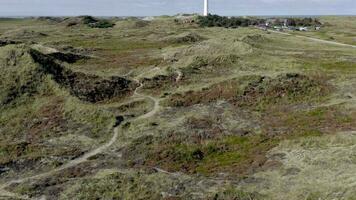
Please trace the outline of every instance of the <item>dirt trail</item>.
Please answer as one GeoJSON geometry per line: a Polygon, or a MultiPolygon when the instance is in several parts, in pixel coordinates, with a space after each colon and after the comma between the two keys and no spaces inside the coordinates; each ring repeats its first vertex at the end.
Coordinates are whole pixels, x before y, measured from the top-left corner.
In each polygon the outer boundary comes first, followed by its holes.
{"type": "Polygon", "coordinates": [[[268,30],[269,32],[285,35],[290,36],[294,36],[300,38],[306,39],[317,42],[327,44],[331,44],[341,46],[356,48],[356,46],[354,45],[346,44],[338,42],[330,41],[316,38],[305,36],[298,35],[294,35],[289,33],[282,32],[270,30],[268,30]]]}
{"type": "Polygon", "coordinates": [[[132,79],[141,85],[135,90],[134,95],[135,96],[143,98],[145,98],[149,99],[154,102],[154,106],[152,110],[149,112],[141,116],[136,118],[135,120],[137,120],[149,118],[156,114],[160,108],[160,100],[154,97],[148,95],[140,94],[138,91],[144,86],[140,81],[139,79],[143,74],[150,73],[150,72],[160,70],[160,68],[156,67],[149,71],[141,74],[136,77],[137,78],[132,79]]]}
{"type": "MultiPolygon", "coordinates": [[[[0,185],[0,197],[4,196],[19,199],[30,199],[29,197],[25,196],[18,195],[7,191],[5,189],[13,184],[17,184],[25,182],[34,179],[38,179],[50,176],[58,172],[78,165],[87,161],[90,157],[94,156],[103,152],[113,145],[117,139],[119,134],[119,126],[114,128],[113,135],[109,141],[101,146],[71,161],[64,165],[50,171],[42,173],[32,176],[24,178],[17,179],[9,181],[6,184],[0,185]]],[[[149,118],[155,115],[159,111],[160,107],[159,103],[159,99],[151,96],[139,93],[138,90],[142,88],[143,86],[139,79],[143,74],[136,76],[133,80],[138,82],[141,85],[135,89],[134,96],[136,96],[149,99],[153,101],[154,105],[153,109],[149,112],[130,121],[134,121],[149,118]]],[[[155,68],[149,71],[161,70],[158,68],[155,68]]]]}

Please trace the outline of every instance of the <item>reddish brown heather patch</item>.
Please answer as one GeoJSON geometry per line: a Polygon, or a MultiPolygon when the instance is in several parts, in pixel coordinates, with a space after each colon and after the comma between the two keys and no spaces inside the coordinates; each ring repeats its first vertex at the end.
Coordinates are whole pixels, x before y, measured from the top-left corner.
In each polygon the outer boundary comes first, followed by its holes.
{"type": "Polygon", "coordinates": [[[228,80],[230,81],[225,81],[221,83],[215,84],[208,88],[205,88],[200,91],[189,91],[183,94],[173,94],[166,102],[169,106],[182,107],[186,107],[191,106],[197,104],[205,103],[209,103],[215,101],[219,99],[231,99],[237,95],[238,89],[238,82],[235,80],[228,80]]]}
{"type": "Polygon", "coordinates": [[[325,78],[316,76],[311,78],[300,74],[282,74],[275,78],[271,78],[259,76],[247,76],[240,79],[234,79],[222,82],[203,89],[200,91],[189,91],[183,94],[174,94],[166,101],[169,106],[183,107],[199,104],[209,103],[220,99],[227,100],[240,107],[246,108],[250,107],[254,109],[257,106],[265,106],[271,104],[283,104],[287,103],[288,104],[301,101],[314,101],[319,99],[324,95],[328,93],[328,87],[325,83],[325,78]]]}
{"type": "Polygon", "coordinates": [[[280,109],[277,107],[268,110],[262,114],[261,122],[263,123],[262,130],[262,134],[251,134],[244,136],[232,135],[226,134],[222,128],[216,124],[216,119],[207,117],[201,118],[191,118],[187,120],[186,127],[187,132],[174,132],[163,138],[155,138],[151,137],[149,143],[145,143],[144,147],[145,151],[141,163],[142,166],[156,167],[158,166],[168,171],[182,171],[186,173],[202,173],[208,175],[216,175],[220,173],[229,173],[238,176],[246,175],[263,169],[278,167],[280,163],[266,163],[267,160],[266,155],[268,151],[278,145],[280,141],[287,139],[293,139],[303,137],[311,137],[320,136],[324,134],[348,130],[352,130],[356,125],[356,112],[347,112],[339,107],[323,107],[310,110],[298,111],[294,111],[290,108],[280,109]]]}
{"type": "Polygon", "coordinates": [[[252,76],[226,81],[196,92],[190,91],[183,95],[177,94],[172,96],[168,101],[168,105],[179,106],[189,106],[199,103],[207,103],[222,99],[228,100],[236,105],[238,109],[251,113],[258,110],[260,114],[262,127],[261,134],[234,135],[230,134],[218,123],[221,119],[208,116],[187,119],[183,132],[175,131],[165,137],[150,137],[134,143],[131,150],[126,151],[126,156],[133,155],[139,155],[140,159],[132,163],[137,166],[159,167],[169,171],[182,171],[186,173],[202,173],[208,175],[216,175],[224,172],[241,176],[252,173],[270,167],[276,167],[279,163],[267,163],[266,155],[268,151],[278,145],[281,140],[301,137],[318,136],[337,127],[351,128],[355,126],[353,114],[344,113],[337,108],[320,112],[319,109],[296,111],[296,107],[320,100],[320,95],[328,93],[328,87],[323,82],[323,77],[309,77],[297,74],[286,74],[272,78],[252,76]],[[262,109],[257,108],[262,105],[262,109]]]}
{"type": "Polygon", "coordinates": [[[67,122],[64,116],[64,112],[63,107],[64,100],[62,98],[54,97],[49,100],[47,104],[44,105],[38,110],[36,118],[32,119],[29,125],[30,128],[26,137],[27,141],[32,143],[33,142],[38,141],[42,138],[47,136],[50,132],[51,136],[62,133],[66,128],[66,124],[67,122]]]}
{"type": "Polygon", "coordinates": [[[253,106],[266,103],[271,104],[284,103],[304,101],[318,100],[322,95],[328,94],[328,88],[324,82],[326,78],[318,76],[309,77],[304,75],[296,74],[285,74],[277,76],[276,78],[259,77],[259,79],[251,81],[243,90],[241,94],[237,96],[234,100],[237,105],[242,106],[253,106]]]}
{"type": "Polygon", "coordinates": [[[145,78],[142,80],[143,86],[144,84],[143,89],[148,90],[151,94],[158,95],[163,91],[161,90],[167,90],[170,88],[174,87],[178,87],[179,83],[179,82],[176,81],[178,76],[175,72],[174,74],[166,75],[159,75],[152,78],[145,78]]]}
{"type": "Polygon", "coordinates": [[[184,132],[178,132],[174,131],[167,134],[162,140],[160,144],[178,144],[183,142],[187,142],[197,144],[203,144],[207,140],[212,139],[216,140],[221,139],[224,135],[224,128],[217,122],[219,119],[208,116],[204,116],[202,117],[189,117],[186,121],[186,128],[190,131],[184,132]]]}
{"type": "Polygon", "coordinates": [[[180,171],[187,173],[201,173],[207,175],[217,175],[220,173],[230,173],[237,176],[241,176],[255,172],[263,166],[267,159],[265,155],[267,152],[278,144],[278,140],[259,135],[245,137],[237,136],[226,136],[219,139],[208,139],[204,140],[200,143],[191,143],[187,141],[180,141],[180,143],[169,143],[171,144],[160,143],[155,145],[148,154],[146,159],[143,165],[150,167],[155,167],[157,166],[171,172],[180,171]]]}
{"type": "Polygon", "coordinates": [[[345,108],[338,106],[331,107],[322,107],[310,110],[302,111],[304,110],[299,110],[283,109],[276,107],[271,108],[264,113],[262,119],[264,132],[265,132],[271,135],[301,135],[311,133],[336,133],[336,132],[353,130],[356,125],[356,111],[346,111],[345,108]]]}
{"type": "Polygon", "coordinates": [[[238,136],[229,134],[216,122],[219,120],[208,116],[196,118],[192,117],[186,120],[186,131],[181,132],[175,131],[163,137],[159,137],[147,136],[136,140],[124,150],[123,157],[128,160],[128,165],[139,167],[159,167],[168,171],[181,171],[187,173],[202,173],[208,175],[216,175],[223,172],[233,173],[237,176],[241,176],[255,171],[263,166],[266,160],[265,153],[278,144],[278,140],[261,135],[238,136]]]}
{"type": "Polygon", "coordinates": [[[151,54],[152,50],[142,49],[136,49],[131,51],[119,52],[114,54],[111,52],[103,52],[102,58],[98,60],[93,60],[94,62],[90,64],[92,64],[101,68],[105,67],[106,68],[115,68],[119,67],[124,68],[135,68],[149,66],[155,66],[160,64],[163,60],[162,58],[152,56],[151,54]]]}

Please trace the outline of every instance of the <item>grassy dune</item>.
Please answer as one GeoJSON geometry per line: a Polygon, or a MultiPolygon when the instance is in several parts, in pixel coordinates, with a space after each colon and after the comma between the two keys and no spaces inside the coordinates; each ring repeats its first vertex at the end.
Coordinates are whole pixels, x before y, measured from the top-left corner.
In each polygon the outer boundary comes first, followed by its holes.
{"type": "MultiPolygon", "coordinates": [[[[0,20],[0,40],[18,42],[0,47],[0,184],[13,183],[2,189],[33,198],[46,197],[50,199],[279,199],[353,199],[356,193],[354,182],[356,109],[356,48],[316,42],[297,37],[265,32],[252,28],[227,29],[223,28],[200,28],[196,23],[185,23],[173,17],[159,17],[150,22],[134,18],[109,20],[117,25],[111,28],[92,28],[84,23],[81,18],[57,19],[44,19],[0,20]],[[112,138],[116,140],[106,148],[82,162],[62,168],[94,149],[99,148],[108,143],[112,138]],[[16,183],[12,181],[37,175],[42,175],[16,183]],[[146,117],[153,109],[158,111],[146,117]]],[[[355,17],[322,17],[321,21],[329,24],[320,32],[298,33],[318,38],[355,45],[355,17]]]]}

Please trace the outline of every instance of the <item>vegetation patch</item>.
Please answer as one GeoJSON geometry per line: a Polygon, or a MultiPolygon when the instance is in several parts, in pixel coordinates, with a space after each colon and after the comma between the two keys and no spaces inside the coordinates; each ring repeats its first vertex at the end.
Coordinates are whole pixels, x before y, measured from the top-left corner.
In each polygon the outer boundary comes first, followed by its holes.
{"type": "Polygon", "coordinates": [[[5,33],[2,37],[6,39],[18,41],[28,41],[32,42],[36,40],[41,38],[45,38],[48,37],[48,34],[41,32],[31,30],[21,29],[17,31],[12,31],[5,33]]]}
{"type": "Polygon", "coordinates": [[[0,39],[0,47],[13,44],[18,44],[22,42],[10,40],[4,40],[0,39]]]}
{"type": "Polygon", "coordinates": [[[79,16],[81,17],[70,18],[66,20],[67,26],[69,27],[78,25],[82,24],[92,28],[111,28],[115,26],[115,23],[113,23],[109,20],[104,19],[100,19],[90,16],[79,16]]]}
{"type": "Polygon", "coordinates": [[[248,18],[242,17],[228,17],[216,15],[212,15],[210,14],[207,16],[199,16],[198,19],[198,24],[202,27],[215,27],[234,28],[252,26],[260,25],[264,25],[267,23],[271,26],[282,26],[286,25],[291,26],[321,26],[322,24],[318,19],[314,18],[256,18],[252,17],[248,18]],[[287,22],[287,24],[284,23],[287,22]]]}
{"type": "Polygon", "coordinates": [[[305,100],[319,99],[322,95],[327,93],[327,88],[320,78],[313,79],[304,75],[296,74],[286,74],[273,78],[258,76],[247,76],[238,80],[235,79],[210,86],[209,88],[205,88],[200,91],[189,91],[183,94],[174,94],[165,102],[170,106],[190,106],[196,104],[212,102],[218,100],[227,100],[240,107],[249,107],[262,106],[284,102],[298,102],[305,100]]]}
{"type": "MultiPolygon", "coordinates": [[[[71,140],[59,145],[54,143],[62,137],[65,138],[70,134],[86,137],[90,145],[90,138],[95,138],[98,140],[102,140],[108,137],[114,118],[113,116],[98,109],[93,107],[83,108],[83,105],[78,102],[74,104],[68,100],[64,101],[64,97],[54,96],[41,96],[38,94],[31,98],[27,98],[15,104],[8,105],[0,109],[0,136],[1,140],[0,145],[0,168],[5,168],[12,172],[21,173],[28,170],[39,170],[48,167],[55,167],[64,163],[66,160],[75,158],[83,154],[87,147],[75,140],[71,140]],[[48,141],[53,138],[55,138],[53,142],[48,141]]],[[[89,148],[93,148],[91,144],[89,148]]]]}
{"type": "Polygon", "coordinates": [[[203,40],[206,38],[204,38],[198,34],[194,32],[189,32],[191,33],[185,33],[177,36],[171,37],[167,39],[165,39],[166,41],[172,44],[186,44],[195,43],[203,40]]]}
{"type": "Polygon", "coordinates": [[[168,135],[159,137],[147,136],[139,138],[130,144],[124,151],[123,156],[127,161],[129,166],[159,167],[172,172],[179,171],[187,173],[201,173],[207,175],[216,175],[223,172],[230,172],[240,176],[253,172],[262,166],[266,160],[264,154],[278,143],[278,139],[270,138],[263,135],[254,135],[242,136],[227,134],[220,125],[207,116],[202,118],[192,118],[188,119],[185,125],[189,131],[185,132],[175,131],[168,135]]]}
{"type": "Polygon", "coordinates": [[[266,20],[262,19],[253,18],[233,17],[229,17],[214,15],[209,14],[208,16],[199,16],[198,19],[198,24],[202,27],[218,27],[231,28],[246,27],[252,25],[257,25],[262,23],[266,20]]]}
{"type": "Polygon", "coordinates": [[[330,61],[327,63],[323,63],[322,62],[321,67],[327,69],[327,70],[331,70],[348,71],[354,71],[355,69],[355,67],[356,61],[340,61],[334,62],[330,61]]]}
{"type": "Polygon", "coordinates": [[[307,76],[299,74],[283,74],[285,75],[280,75],[275,78],[261,77],[258,79],[249,83],[243,90],[234,100],[235,104],[239,106],[263,106],[267,104],[272,104],[292,102],[301,102],[320,100],[321,97],[329,92],[327,86],[324,82],[324,79],[321,77],[315,77],[311,78],[307,76]]]}
{"type": "Polygon", "coordinates": [[[305,135],[303,136],[313,135],[317,136],[323,133],[328,133],[332,134],[336,132],[349,131],[353,129],[356,125],[356,112],[347,112],[344,108],[335,106],[333,107],[322,107],[304,111],[292,111],[287,109],[275,108],[277,107],[271,108],[263,114],[262,120],[264,124],[263,127],[264,131],[272,135],[305,135]]]}
{"type": "Polygon", "coordinates": [[[242,177],[246,175],[278,165],[278,163],[271,164],[267,162],[266,154],[284,140],[312,137],[318,137],[336,132],[352,130],[355,125],[356,117],[355,111],[354,113],[341,112],[340,109],[323,107],[325,108],[318,108],[307,111],[295,111],[288,109],[279,112],[271,108],[267,111],[263,112],[260,120],[262,123],[261,133],[237,134],[233,134],[226,130],[223,126],[218,123],[219,119],[215,119],[209,116],[195,117],[188,118],[185,123],[183,131],[176,130],[164,136],[145,136],[137,139],[124,149],[123,156],[129,166],[152,168],[158,167],[166,170],[172,172],[180,171],[186,173],[194,174],[199,173],[210,176],[218,175],[220,173],[227,173],[242,177]]]}
{"type": "Polygon", "coordinates": [[[252,35],[243,36],[240,40],[246,43],[255,45],[261,43],[268,42],[269,40],[268,38],[263,35],[259,34],[254,34],[252,35]]]}
{"type": "Polygon", "coordinates": [[[185,74],[199,74],[209,72],[214,72],[221,71],[225,68],[227,67],[231,67],[235,66],[238,62],[240,58],[239,56],[232,54],[228,54],[224,55],[220,55],[211,57],[203,56],[198,56],[194,57],[191,63],[186,67],[182,69],[185,74]]]}
{"type": "Polygon", "coordinates": [[[177,82],[176,81],[178,76],[175,72],[175,74],[167,75],[158,75],[152,78],[144,78],[142,81],[144,90],[145,89],[152,90],[166,88],[177,84],[177,82]]]}
{"type": "Polygon", "coordinates": [[[0,105],[4,105],[8,104],[12,102],[16,99],[22,96],[30,96],[36,93],[41,84],[43,77],[43,73],[38,69],[36,64],[32,62],[31,57],[26,52],[26,48],[22,46],[8,46],[1,49],[0,54],[1,55],[0,62],[0,68],[2,72],[0,75],[0,105]]]}
{"type": "Polygon", "coordinates": [[[35,20],[47,22],[49,23],[53,23],[56,24],[61,22],[65,19],[61,17],[53,17],[47,16],[43,16],[41,17],[37,17],[37,19],[35,20]]]}
{"type": "Polygon", "coordinates": [[[188,197],[187,192],[194,189],[190,188],[180,187],[183,182],[177,179],[172,180],[163,175],[155,174],[150,174],[146,175],[142,173],[128,173],[112,172],[107,174],[103,173],[103,174],[98,173],[96,176],[78,181],[73,186],[69,187],[61,194],[59,199],[94,199],[146,199],[150,200],[163,199],[181,199],[181,197],[185,199],[188,197]]]}
{"type": "Polygon", "coordinates": [[[132,17],[129,17],[129,18],[122,20],[121,20],[116,23],[116,27],[124,29],[141,29],[146,27],[150,25],[152,23],[149,21],[147,21],[140,19],[132,17]]]}
{"type": "Polygon", "coordinates": [[[197,104],[201,104],[208,103],[216,101],[220,99],[231,99],[235,96],[236,96],[239,90],[239,81],[235,80],[228,80],[230,81],[225,81],[221,83],[213,85],[208,88],[204,88],[200,91],[189,91],[182,94],[174,94],[167,99],[164,103],[169,106],[180,107],[184,107],[191,106],[197,104]]]}
{"type": "Polygon", "coordinates": [[[264,196],[261,195],[256,192],[250,193],[252,192],[246,192],[240,189],[235,188],[232,186],[227,186],[226,188],[220,191],[208,199],[209,200],[250,200],[254,200],[265,199],[264,196]]]}
{"type": "Polygon", "coordinates": [[[78,54],[76,54],[68,52],[54,52],[47,55],[54,59],[69,63],[74,63],[80,60],[87,58],[86,56],[78,54]]]}
{"type": "Polygon", "coordinates": [[[132,93],[137,86],[137,84],[129,80],[119,77],[111,77],[106,79],[98,76],[93,75],[89,75],[82,73],[78,72],[74,72],[62,66],[55,62],[52,58],[32,49],[30,53],[34,60],[41,65],[44,72],[50,74],[57,83],[66,88],[69,89],[71,94],[77,97],[81,100],[91,102],[93,103],[110,99],[114,97],[118,97],[127,95],[132,93]]]}

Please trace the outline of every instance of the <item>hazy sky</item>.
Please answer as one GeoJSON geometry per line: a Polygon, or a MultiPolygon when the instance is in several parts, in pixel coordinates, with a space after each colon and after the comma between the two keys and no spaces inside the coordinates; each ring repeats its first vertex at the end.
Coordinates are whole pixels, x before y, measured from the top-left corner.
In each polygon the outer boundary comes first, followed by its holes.
{"type": "MultiPolygon", "coordinates": [[[[40,15],[51,16],[55,15],[59,16],[78,15],[117,16],[137,16],[160,15],[166,14],[170,15],[178,13],[201,13],[203,9],[203,0],[0,0],[0,16],[19,16],[40,15]]],[[[356,0],[210,0],[211,13],[223,15],[345,15],[347,14],[356,15],[356,0]]]]}

